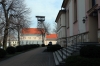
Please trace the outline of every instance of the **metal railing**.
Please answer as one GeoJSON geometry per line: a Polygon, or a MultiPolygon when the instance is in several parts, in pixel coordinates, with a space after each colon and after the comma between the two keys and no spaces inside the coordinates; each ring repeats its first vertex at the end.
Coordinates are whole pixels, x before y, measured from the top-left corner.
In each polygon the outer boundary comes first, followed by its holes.
{"type": "MultiPolygon", "coordinates": [[[[80,43],[84,42],[84,35],[88,33],[82,33],[84,34],[80,34],[73,37],[72,40],[68,41],[67,44],[70,43],[71,43],[73,50],[74,52],[75,48],[77,48],[77,45],[79,41],[80,43]],[[79,38],[82,40],[78,41],[78,39],[79,38]]],[[[67,47],[66,49],[66,54],[67,52],[67,47]]],[[[62,54],[62,56],[63,56],[63,55],[62,54]]],[[[67,58],[67,55],[66,56],[67,58]]]]}
{"type": "MultiPolygon", "coordinates": [[[[86,33],[81,33],[83,34],[79,34],[73,37],[72,40],[70,40],[65,43],[68,43],[66,44],[71,43],[73,50],[74,52],[75,48],[77,48],[78,41],[79,42],[81,43],[84,42],[84,38],[85,34],[88,34],[86,33]],[[79,41],[78,40],[79,37],[79,41]]],[[[64,53],[63,54],[64,50],[62,49],[60,50],[62,54],[62,60],[65,60],[63,59],[64,53]]],[[[66,58],[67,56],[67,45],[66,47],[66,58]]]]}

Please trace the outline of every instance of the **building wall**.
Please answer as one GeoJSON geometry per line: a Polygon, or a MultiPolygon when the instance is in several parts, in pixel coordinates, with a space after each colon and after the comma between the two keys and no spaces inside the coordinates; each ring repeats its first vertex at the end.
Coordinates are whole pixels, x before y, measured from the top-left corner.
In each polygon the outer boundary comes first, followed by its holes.
{"type": "Polygon", "coordinates": [[[57,29],[58,31],[63,27],[61,26],[66,26],[65,21],[65,15],[66,17],[65,13],[62,13],[57,22],[57,29]]]}
{"type": "MultiPolygon", "coordinates": [[[[98,13],[98,29],[100,29],[100,10],[98,13]]],[[[100,8],[100,0],[96,0],[99,8],[100,8]]]]}
{"type": "MultiPolygon", "coordinates": [[[[62,40],[65,36],[66,38],[66,22],[65,24],[66,13],[64,12],[63,14],[62,11],[60,16],[58,13],[59,17],[57,23],[57,27],[58,25],[57,30],[58,38],[57,43],[63,46],[63,42],[62,44],[63,40],[62,40]]],[[[56,43],[55,41],[54,43],[56,43]]]]}
{"type": "Polygon", "coordinates": [[[18,41],[16,39],[15,41],[11,41],[11,46],[15,46],[14,47],[18,46],[18,41]]]}
{"type": "Polygon", "coordinates": [[[86,10],[85,11],[85,15],[87,15],[87,19],[85,23],[86,23],[86,30],[89,31],[89,36],[88,34],[89,41],[94,42],[98,42],[99,41],[100,43],[100,29],[99,31],[100,27],[100,18],[99,20],[100,16],[100,13],[98,11],[98,16],[95,16],[94,18],[93,14],[93,10],[96,9],[98,9],[100,5],[100,0],[94,0],[97,2],[95,3],[99,5],[95,6],[95,8],[93,9],[92,5],[91,7],[91,1],[93,0],[85,0],[85,6],[86,4],[85,8],[86,10]],[[90,11],[90,9],[91,9],[91,10],[90,11]]]}
{"type": "Polygon", "coordinates": [[[25,35],[21,36],[21,41],[20,42],[22,45],[27,44],[42,44],[42,36],[40,35],[35,34],[37,35],[25,35]]]}
{"type": "Polygon", "coordinates": [[[48,46],[49,42],[52,42],[53,45],[57,43],[57,41],[55,40],[51,40],[53,41],[49,40],[46,40],[45,43],[46,46],[47,44],[48,46]]]}
{"type": "MultiPolygon", "coordinates": [[[[69,41],[73,40],[73,38],[77,37],[77,42],[84,41],[85,42],[89,42],[89,41],[93,42],[97,42],[97,36],[99,41],[100,41],[100,18],[99,20],[100,16],[100,10],[98,11],[98,15],[94,17],[93,12],[94,14],[94,10],[100,8],[100,0],[96,0],[96,4],[98,4],[97,7],[95,6],[97,8],[93,9],[94,8],[90,7],[90,3],[92,2],[89,2],[93,0],[77,0],[77,20],[76,21],[74,20],[75,16],[74,18],[75,13],[74,8],[75,8],[73,4],[76,3],[74,1],[76,0],[67,0],[70,2],[66,3],[68,2],[66,1],[63,2],[67,2],[62,4],[64,5],[62,6],[65,7],[66,10],[66,14],[65,19],[67,28],[66,26],[67,31],[66,29],[67,33],[66,31],[67,35],[67,37],[69,41]],[[83,17],[88,17],[85,19],[85,23],[84,24],[82,20],[85,18],[83,17]],[[67,14],[67,10],[69,12],[67,14]],[[68,18],[68,14],[69,13],[69,16],[68,18]],[[90,13],[88,13],[89,10],[90,13]],[[66,8],[65,5],[65,4],[66,4],[66,8]],[[69,19],[69,22],[68,20],[69,19]],[[79,35],[81,36],[78,36],[79,35]]],[[[59,40],[61,40],[60,38],[59,40]]]]}
{"type": "Polygon", "coordinates": [[[85,14],[85,0],[77,0],[77,9],[78,21],[79,29],[79,33],[82,33],[86,32],[86,25],[87,24],[83,23],[82,19],[83,21],[83,17],[87,16],[85,14]]]}
{"type": "Polygon", "coordinates": [[[71,37],[72,35],[73,37],[73,21],[74,23],[73,18],[73,0],[70,0],[69,2],[69,6],[68,4],[67,9],[69,9],[69,27],[70,31],[69,29],[70,33],[69,31],[71,37]]]}
{"type": "Polygon", "coordinates": [[[21,40],[42,40],[42,36],[40,35],[29,36],[25,35],[27,36],[21,36],[21,40]]]}
{"type": "Polygon", "coordinates": [[[7,41],[7,47],[10,45],[10,46],[14,46],[14,47],[18,46],[18,41],[16,40],[10,40],[10,44],[9,41],[7,41]]]}
{"type": "MultiPolygon", "coordinates": [[[[73,7],[74,7],[73,2],[74,0],[70,0],[69,3],[66,5],[66,11],[69,10],[69,28],[67,28],[67,34],[68,36],[73,36],[73,35],[76,35],[80,33],[86,32],[86,27],[85,26],[87,25],[83,23],[82,19],[83,20],[83,17],[85,17],[85,0],[77,0],[77,21],[76,22],[74,21],[74,17],[73,16],[75,16],[73,15],[75,13],[73,12],[74,10],[73,10],[74,8],[73,7]],[[75,22],[75,23],[74,22],[75,22]]],[[[66,16],[68,15],[66,14],[66,16]]],[[[66,19],[67,19],[67,18],[66,19]]]]}
{"type": "MultiPolygon", "coordinates": [[[[99,28],[98,33],[98,40],[100,44],[100,11],[98,14],[98,30],[99,28]]],[[[100,6],[100,0],[97,0],[98,6],[100,6]]]]}
{"type": "MultiPolygon", "coordinates": [[[[88,3],[89,5],[89,0],[85,0],[85,15],[88,15],[87,12],[89,10],[89,6],[88,3]]],[[[86,31],[89,31],[89,27],[88,24],[89,26],[88,18],[85,23],[86,25],[86,31]]]]}
{"type": "Polygon", "coordinates": [[[65,16],[66,16],[64,12],[61,16],[61,26],[66,26],[65,23],[65,16]]]}
{"type": "MultiPolygon", "coordinates": [[[[65,8],[66,8],[66,20],[65,20],[67,23],[66,22],[67,26],[66,28],[67,30],[67,37],[73,36],[76,31],[75,30],[77,29],[73,29],[77,27],[73,26],[74,20],[73,13],[74,15],[73,10],[73,0],[69,0],[69,1],[65,8]],[[67,16],[68,14],[67,12],[69,11],[69,17],[67,16]],[[69,21],[66,21],[68,20],[69,18],[69,21]]],[[[77,25],[76,24],[76,26],[77,26],[77,25]]]]}
{"type": "Polygon", "coordinates": [[[84,41],[88,41],[88,34],[84,34],[84,37],[83,34],[83,33],[87,32],[87,26],[86,28],[87,24],[85,22],[84,24],[82,20],[84,19],[82,18],[86,16],[85,12],[86,14],[85,9],[86,11],[85,6],[85,0],[77,0],[77,15],[76,13],[77,17],[76,21],[74,15],[75,14],[74,9],[74,0],[69,0],[69,1],[66,5],[65,10],[66,8],[66,17],[65,22],[66,20],[66,24],[67,28],[66,26],[67,32],[66,31],[67,35],[67,39],[68,37],[67,42],[69,42],[70,45],[71,43],[70,44],[71,40],[72,40],[80,34],[82,34],[81,36],[77,38],[77,41],[80,42],[81,40],[84,41]],[[68,16],[69,13],[69,18],[68,16]],[[68,19],[69,19],[69,20],[68,21],[68,19]]]}
{"type": "MultiPolygon", "coordinates": [[[[25,35],[21,36],[21,42],[19,42],[23,45],[28,44],[42,44],[42,37],[39,33],[39,35],[37,34],[33,34],[35,35],[25,35]]],[[[49,39],[45,37],[44,40],[45,45],[46,45],[49,43],[47,42],[51,42],[50,41],[54,44],[58,41],[53,38],[52,39],[52,40],[46,40],[49,39]],[[53,39],[54,39],[55,40],[53,40],[53,39]]]]}

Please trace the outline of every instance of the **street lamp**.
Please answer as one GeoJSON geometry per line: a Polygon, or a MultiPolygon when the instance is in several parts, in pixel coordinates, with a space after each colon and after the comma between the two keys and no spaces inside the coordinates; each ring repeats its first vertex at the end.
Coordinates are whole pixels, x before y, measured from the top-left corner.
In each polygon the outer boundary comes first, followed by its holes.
{"type": "Polygon", "coordinates": [[[83,23],[85,23],[87,19],[87,16],[83,17],[83,21],[82,19],[83,23]]]}

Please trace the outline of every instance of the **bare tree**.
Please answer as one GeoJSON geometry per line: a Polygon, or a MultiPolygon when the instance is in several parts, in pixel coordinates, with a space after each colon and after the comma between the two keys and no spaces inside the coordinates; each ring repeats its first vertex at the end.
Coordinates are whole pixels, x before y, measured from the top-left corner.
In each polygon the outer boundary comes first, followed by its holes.
{"type": "Polygon", "coordinates": [[[46,33],[49,34],[50,34],[51,28],[49,23],[45,22],[44,23],[44,28],[46,33]]]}
{"type": "Polygon", "coordinates": [[[54,29],[53,27],[52,33],[57,33],[57,23],[54,23],[54,29]]]}
{"type": "MultiPolygon", "coordinates": [[[[23,17],[25,19],[25,13],[24,12],[26,12],[27,10],[25,10],[26,8],[24,6],[23,0],[0,0],[0,8],[1,9],[0,12],[1,14],[0,15],[1,24],[3,24],[3,28],[4,28],[3,48],[6,49],[6,45],[7,45],[8,30],[10,27],[14,27],[16,24],[18,25],[17,23],[20,21],[18,20],[20,17],[23,17]],[[17,20],[16,18],[18,18],[17,20]],[[19,15],[21,15],[19,16],[19,15]],[[12,25],[13,24],[13,26],[12,25]],[[22,12],[23,11],[23,12],[22,12]],[[19,17],[19,18],[18,17],[19,17]]],[[[20,25],[20,24],[19,25],[20,25]]]]}

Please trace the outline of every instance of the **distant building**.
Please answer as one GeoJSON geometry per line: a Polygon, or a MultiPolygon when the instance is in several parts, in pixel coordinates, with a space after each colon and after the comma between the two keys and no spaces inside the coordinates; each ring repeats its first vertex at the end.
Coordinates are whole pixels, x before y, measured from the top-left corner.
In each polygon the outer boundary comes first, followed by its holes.
{"type": "Polygon", "coordinates": [[[14,47],[18,46],[18,42],[17,38],[13,35],[10,35],[7,40],[7,47],[10,46],[14,46],[14,47]]]}
{"type": "Polygon", "coordinates": [[[20,39],[21,41],[19,42],[23,45],[24,44],[42,44],[42,36],[40,31],[36,28],[26,28],[22,29],[22,31],[20,39]]]}
{"type": "MultiPolygon", "coordinates": [[[[21,45],[30,44],[42,44],[42,35],[41,31],[36,28],[23,28],[21,33],[20,40],[21,45]]],[[[54,35],[56,34],[50,34],[51,36],[49,38],[49,35],[45,35],[45,38],[44,43],[47,45],[49,41],[53,42],[55,45],[57,37],[57,36],[54,35]]]]}
{"type": "Polygon", "coordinates": [[[46,36],[45,45],[48,45],[49,42],[52,42],[52,44],[56,44],[57,40],[57,34],[47,34],[46,36]]]}

